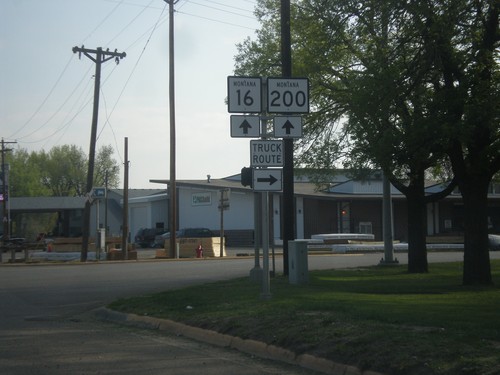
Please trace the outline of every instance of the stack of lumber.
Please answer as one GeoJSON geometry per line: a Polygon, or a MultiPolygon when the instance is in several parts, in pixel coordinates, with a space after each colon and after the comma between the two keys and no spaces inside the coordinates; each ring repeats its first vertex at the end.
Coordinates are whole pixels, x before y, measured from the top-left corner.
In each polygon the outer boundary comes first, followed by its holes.
{"type": "MultiPolygon", "coordinates": [[[[197,257],[197,249],[200,244],[203,250],[203,257],[221,257],[221,248],[220,237],[210,237],[208,238],[181,238],[177,239],[177,242],[179,250],[178,258],[193,258],[197,257]]],[[[168,238],[165,242],[164,249],[157,251],[156,258],[175,258],[175,252],[171,251],[168,238]]],[[[223,256],[226,256],[225,246],[223,246],[223,256]]]]}

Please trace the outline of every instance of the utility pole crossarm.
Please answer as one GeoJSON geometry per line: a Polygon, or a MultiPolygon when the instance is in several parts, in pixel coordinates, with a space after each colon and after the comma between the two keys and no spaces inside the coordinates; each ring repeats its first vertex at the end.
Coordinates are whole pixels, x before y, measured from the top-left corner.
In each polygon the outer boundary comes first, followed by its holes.
{"type": "Polygon", "coordinates": [[[115,57],[118,64],[119,59],[122,59],[126,57],[126,52],[117,52],[117,50],[113,51],[109,51],[109,48],[104,52],[100,46],[96,49],[88,49],[83,47],[85,46],[79,47],[75,46],[72,50],[74,54],[75,53],[79,53],[81,58],[82,53],[90,59],[95,63],[97,62],[97,58],[95,58],[91,55],[101,56],[100,62],[105,62],[115,57]]]}

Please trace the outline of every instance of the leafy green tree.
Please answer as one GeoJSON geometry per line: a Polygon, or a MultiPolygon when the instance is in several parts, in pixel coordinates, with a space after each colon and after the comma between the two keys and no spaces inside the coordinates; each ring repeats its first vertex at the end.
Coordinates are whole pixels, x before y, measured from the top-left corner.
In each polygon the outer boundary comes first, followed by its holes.
{"type": "MultiPolygon", "coordinates": [[[[7,160],[10,164],[10,184],[11,196],[17,197],[24,196],[83,196],[85,192],[88,159],[82,149],[74,145],[55,146],[48,152],[42,151],[29,153],[23,149],[18,149],[9,155],[7,160]]],[[[96,156],[96,161],[94,181],[94,186],[105,186],[106,171],[108,178],[108,187],[115,188],[119,185],[119,166],[113,158],[113,148],[109,146],[102,146],[96,156]]]]}
{"type": "MultiPolygon", "coordinates": [[[[430,198],[424,194],[424,179],[426,170],[443,162],[445,155],[449,153],[458,182],[463,175],[456,172],[462,157],[470,153],[457,137],[461,133],[454,131],[464,113],[457,110],[459,93],[465,94],[468,108],[484,112],[489,121],[487,126],[498,141],[498,79],[495,84],[490,81],[470,100],[479,76],[468,74],[474,71],[469,63],[478,51],[475,39],[490,41],[486,62],[483,75],[493,70],[498,78],[498,56],[491,58],[495,45],[498,49],[498,1],[480,2],[465,0],[451,2],[444,0],[424,2],[329,0],[295,1],[292,13],[294,75],[310,77],[313,113],[308,117],[304,141],[301,145],[302,160],[312,166],[330,168],[340,155],[338,141],[349,141],[349,164],[380,166],[407,198],[410,214],[409,219],[409,271],[424,273],[427,269],[425,246],[425,203],[440,196],[430,198]],[[461,72],[469,86],[456,88],[457,79],[450,79],[456,70],[461,72]],[[347,125],[335,137],[331,136],[340,119],[347,125]],[[453,69],[443,70],[454,61],[453,69]],[[491,107],[496,103],[497,112],[491,107]]],[[[276,44],[279,4],[275,1],[260,1],[259,5],[262,27],[255,41],[247,40],[239,46],[236,73],[261,74],[264,70],[274,75],[275,61],[279,61],[279,48],[276,44]]],[[[467,254],[465,260],[488,283],[489,261],[483,260],[483,266],[478,268],[467,254]]],[[[474,176],[466,176],[471,186],[478,182],[484,188],[491,177],[486,173],[480,183],[474,176]]],[[[479,250],[470,252],[487,254],[487,239],[483,230],[479,250]]],[[[462,139],[476,143],[474,132],[469,132],[462,139]]],[[[466,224],[466,255],[468,246],[467,234],[475,230],[466,224]]],[[[498,147],[489,154],[490,159],[498,157],[498,147]]],[[[492,145],[492,137],[481,145],[492,145]]],[[[499,169],[492,163],[490,172],[499,169]]],[[[469,281],[464,270],[464,283],[469,281]]],[[[482,169],[475,163],[476,173],[482,169]]],[[[484,210],[480,215],[486,220],[484,210]]]]}
{"type": "Polygon", "coordinates": [[[114,151],[111,145],[106,145],[108,146],[103,146],[98,150],[95,161],[94,180],[94,186],[99,186],[101,187],[108,186],[108,188],[117,188],[119,185],[119,166],[113,158],[114,151]]]}
{"type": "Polygon", "coordinates": [[[87,163],[86,156],[82,149],[74,145],[54,146],[48,153],[42,152],[41,157],[43,162],[42,171],[43,171],[42,184],[52,191],[52,196],[82,196],[85,192],[85,184],[86,174],[85,170],[87,163]]]}
{"type": "Polygon", "coordinates": [[[7,154],[7,160],[10,165],[10,173],[9,188],[11,197],[32,196],[48,196],[51,194],[50,190],[41,184],[42,176],[41,164],[39,154],[35,152],[30,153],[24,149],[16,149],[11,153],[7,154]]]}
{"type": "Polygon", "coordinates": [[[464,284],[488,284],[492,283],[488,245],[487,198],[489,186],[500,167],[500,31],[499,26],[500,0],[480,1],[462,1],[452,2],[427,2],[422,5],[418,15],[414,15],[415,22],[426,28],[426,51],[432,58],[436,73],[434,88],[440,95],[439,106],[442,110],[439,119],[442,125],[450,130],[450,141],[447,146],[447,151],[450,157],[453,172],[457,178],[464,204],[465,230],[464,269],[463,280],[464,284]]]}

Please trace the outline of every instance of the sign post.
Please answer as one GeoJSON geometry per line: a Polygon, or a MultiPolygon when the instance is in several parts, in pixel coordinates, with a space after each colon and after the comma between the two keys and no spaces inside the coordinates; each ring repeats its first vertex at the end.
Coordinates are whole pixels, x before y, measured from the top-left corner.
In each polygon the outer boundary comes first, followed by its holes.
{"type": "MultiPolygon", "coordinates": [[[[254,191],[261,191],[262,224],[263,268],[262,282],[263,286],[262,298],[267,299],[271,298],[269,286],[269,191],[283,191],[285,206],[283,216],[288,218],[285,222],[284,239],[284,258],[287,258],[287,246],[285,242],[289,240],[289,233],[293,238],[294,213],[289,211],[293,205],[293,138],[302,138],[302,118],[293,114],[309,113],[309,82],[307,78],[288,78],[291,73],[282,78],[269,78],[263,85],[261,77],[228,77],[228,113],[241,113],[241,115],[231,115],[231,137],[242,137],[257,138],[261,135],[262,139],[250,141],[250,168],[242,168],[241,181],[243,186],[251,186],[254,191]],[[284,139],[280,140],[267,140],[266,121],[271,118],[265,117],[266,113],[280,114],[273,119],[274,137],[284,139]],[[261,117],[249,115],[259,113],[261,117]],[[273,167],[285,167],[281,170],[273,167]],[[261,98],[267,98],[264,103],[261,98]],[[262,129],[258,126],[261,121],[262,129]]],[[[284,260],[284,273],[288,275],[287,260],[284,260]]],[[[255,230],[259,228],[256,221],[255,230]]]]}

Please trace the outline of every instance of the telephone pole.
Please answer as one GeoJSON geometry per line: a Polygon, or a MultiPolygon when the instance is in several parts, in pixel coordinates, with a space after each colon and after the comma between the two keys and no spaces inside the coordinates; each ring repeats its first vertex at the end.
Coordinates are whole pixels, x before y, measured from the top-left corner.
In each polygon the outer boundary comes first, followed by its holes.
{"type": "Polygon", "coordinates": [[[129,200],[128,196],[129,178],[129,172],[128,149],[128,137],[125,137],[124,142],[124,181],[123,204],[123,213],[122,236],[122,250],[123,260],[128,260],[128,245],[129,223],[129,218],[128,214],[129,210],[129,200]]]}
{"type": "Polygon", "coordinates": [[[175,86],[174,41],[174,6],[179,0],[164,0],[169,6],[169,96],[170,130],[170,183],[168,187],[169,203],[169,223],[170,233],[169,246],[171,254],[175,257],[176,251],[177,208],[176,185],[176,141],[175,118],[175,86]]]}
{"type": "Polygon", "coordinates": [[[95,154],[97,130],[99,103],[100,84],[101,74],[101,64],[109,60],[114,58],[118,65],[120,59],[126,58],[126,52],[120,53],[115,50],[114,52],[107,50],[103,51],[101,47],[95,49],[87,49],[82,46],[81,48],[76,46],[72,49],[74,53],[79,53],[80,59],[82,53],[96,64],[95,76],[94,97],[92,122],[91,133],[88,168],[86,190],[86,200],[84,209],[82,241],[81,262],[85,262],[87,258],[90,229],[91,196],[93,185],[93,181],[95,158],[95,154]]]}
{"type": "MultiPolygon", "coordinates": [[[[5,153],[13,150],[4,146],[8,144],[18,143],[14,141],[12,142],[5,141],[2,137],[1,144],[1,161],[2,183],[2,205],[3,209],[2,213],[3,227],[3,234],[2,241],[5,246],[5,241],[8,241],[10,237],[10,217],[7,204],[9,198],[8,195],[8,174],[6,169],[5,158],[5,153]]],[[[0,250],[0,262],[2,256],[0,250]]]]}
{"type": "MultiPolygon", "coordinates": [[[[288,257],[288,242],[295,239],[294,229],[295,223],[294,185],[293,138],[284,139],[284,156],[283,179],[283,263],[284,276],[288,276],[289,272],[288,257]]],[[[290,0],[281,0],[281,45],[282,77],[287,78],[292,77],[291,35],[290,24],[290,0]]]]}

